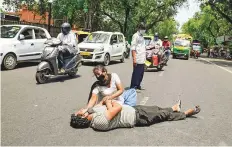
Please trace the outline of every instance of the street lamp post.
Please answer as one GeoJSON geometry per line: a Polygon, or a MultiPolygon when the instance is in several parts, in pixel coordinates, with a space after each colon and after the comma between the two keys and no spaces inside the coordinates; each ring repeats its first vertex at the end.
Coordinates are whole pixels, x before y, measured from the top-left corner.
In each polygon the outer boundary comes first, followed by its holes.
{"type": "Polygon", "coordinates": [[[50,34],[51,22],[51,8],[53,0],[49,0],[48,3],[49,7],[49,11],[48,22],[48,31],[50,34]]]}

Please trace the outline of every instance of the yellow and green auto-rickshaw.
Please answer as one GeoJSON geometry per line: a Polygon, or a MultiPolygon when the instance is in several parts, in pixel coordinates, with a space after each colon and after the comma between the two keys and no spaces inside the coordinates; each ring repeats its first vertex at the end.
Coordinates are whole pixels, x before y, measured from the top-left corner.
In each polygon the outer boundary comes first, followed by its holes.
{"type": "Polygon", "coordinates": [[[191,47],[191,43],[193,38],[190,35],[186,34],[177,34],[179,35],[175,35],[174,38],[172,49],[173,53],[173,57],[174,59],[177,58],[184,58],[188,60],[190,55],[191,47]]]}
{"type": "Polygon", "coordinates": [[[80,30],[82,31],[71,30],[75,33],[75,34],[77,37],[78,43],[82,43],[80,42],[84,41],[85,38],[90,34],[92,33],[85,31],[80,30]]]}

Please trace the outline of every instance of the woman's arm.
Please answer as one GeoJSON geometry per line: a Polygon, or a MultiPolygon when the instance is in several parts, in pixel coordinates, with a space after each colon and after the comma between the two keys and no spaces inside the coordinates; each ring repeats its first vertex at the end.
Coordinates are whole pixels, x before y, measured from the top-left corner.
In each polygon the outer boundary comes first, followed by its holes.
{"type": "Polygon", "coordinates": [[[87,105],[87,109],[93,107],[96,103],[98,98],[97,94],[93,93],[92,94],[92,95],[87,105]]]}
{"type": "Polygon", "coordinates": [[[107,120],[112,120],[122,109],[122,105],[121,105],[118,103],[114,101],[114,102],[111,100],[106,100],[106,102],[105,103],[107,108],[106,115],[107,120]]]}

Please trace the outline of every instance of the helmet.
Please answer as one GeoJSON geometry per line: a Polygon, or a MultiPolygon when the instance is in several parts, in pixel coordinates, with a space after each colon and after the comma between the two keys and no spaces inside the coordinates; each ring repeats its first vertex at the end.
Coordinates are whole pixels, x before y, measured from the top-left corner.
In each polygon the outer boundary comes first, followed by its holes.
{"type": "Polygon", "coordinates": [[[153,36],[158,37],[159,36],[158,33],[154,33],[156,34],[153,36]]]}
{"type": "Polygon", "coordinates": [[[71,30],[71,25],[68,23],[63,23],[61,27],[61,32],[65,35],[67,35],[71,30]]]}
{"type": "Polygon", "coordinates": [[[168,36],[165,36],[164,39],[168,39],[168,36]]]}

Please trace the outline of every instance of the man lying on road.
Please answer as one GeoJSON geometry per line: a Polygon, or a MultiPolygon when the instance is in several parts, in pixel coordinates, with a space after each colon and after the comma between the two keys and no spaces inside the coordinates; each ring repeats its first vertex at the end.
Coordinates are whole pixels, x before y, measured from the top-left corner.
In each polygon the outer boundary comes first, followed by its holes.
{"type": "Polygon", "coordinates": [[[89,126],[97,130],[107,131],[112,129],[119,128],[131,128],[135,126],[149,126],[153,124],[165,121],[173,121],[182,120],[188,117],[196,114],[200,112],[200,107],[198,106],[192,109],[190,109],[184,112],[180,112],[181,107],[181,103],[180,101],[175,105],[169,108],[161,108],[157,106],[146,106],[138,105],[133,107],[126,105],[121,105],[114,101],[110,100],[106,100],[105,105],[101,106],[96,106],[87,110],[86,109],[82,109],[71,116],[71,120],[70,125],[74,128],[88,128],[89,126]]]}

